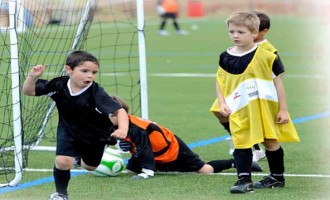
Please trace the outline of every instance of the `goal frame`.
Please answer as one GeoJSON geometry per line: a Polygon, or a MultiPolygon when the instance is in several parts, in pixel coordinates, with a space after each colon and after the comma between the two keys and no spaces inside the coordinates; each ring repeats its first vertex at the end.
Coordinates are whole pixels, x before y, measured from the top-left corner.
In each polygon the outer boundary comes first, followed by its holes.
{"type": "MultiPolygon", "coordinates": [[[[15,175],[13,179],[7,183],[0,183],[0,187],[10,186],[14,186],[18,185],[22,178],[23,174],[23,149],[28,148],[31,150],[54,151],[56,147],[39,146],[40,143],[44,135],[44,128],[41,128],[38,134],[38,139],[34,145],[25,148],[22,141],[23,127],[21,115],[20,92],[19,60],[18,37],[18,33],[24,33],[25,24],[18,21],[25,20],[21,17],[25,14],[21,6],[22,0],[9,0],[9,26],[8,26],[10,37],[10,50],[11,62],[10,66],[12,75],[12,96],[13,124],[14,146],[9,148],[5,148],[4,150],[13,150],[15,155],[15,175]]],[[[149,118],[148,107],[147,78],[146,55],[144,25],[144,7],[143,0],[136,0],[137,18],[137,27],[139,67],[140,93],[140,103],[141,117],[147,119],[149,118]]],[[[79,37],[84,28],[87,21],[88,21],[89,9],[91,5],[95,5],[95,0],[88,0],[79,25],[75,39],[72,46],[72,51],[74,51],[79,40],[79,37]]],[[[50,116],[52,111],[55,107],[55,103],[53,102],[50,107],[49,111],[45,115],[45,119],[43,123],[46,124],[47,120],[50,116]]]]}
{"type": "Polygon", "coordinates": [[[22,144],[22,122],[21,118],[20,89],[19,85],[20,85],[19,69],[18,54],[18,36],[16,28],[17,22],[16,16],[17,6],[17,2],[13,0],[9,0],[9,22],[10,46],[10,53],[12,81],[12,99],[13,107],[12,105],[13,113],[13,128],[14,144],[13,149],[15,157],[14,164],[15,162],[15,174],[14,179],[7,183],[1,184],[0,183],[0,187],[9,186],[15,186],[21,181],[22,177],[23,158],[22,151],[23,151],[22,144]]]}

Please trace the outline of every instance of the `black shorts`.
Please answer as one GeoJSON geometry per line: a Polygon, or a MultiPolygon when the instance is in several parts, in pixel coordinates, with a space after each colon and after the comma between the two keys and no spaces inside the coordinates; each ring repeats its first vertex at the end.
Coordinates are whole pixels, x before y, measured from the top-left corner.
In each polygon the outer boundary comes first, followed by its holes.
{"type": "Polygon", "coordinates": [[[202,168],[205,164],[205,162],[200,159],[198,155],[191,150],[178,136],[175,136],[178,141],[179,145],[179,152],[178,157],[176,160],[169,163],[156,164],[156,167],[158,171],[170,171],[189,172],[193,172],[197,171],[202,168]]]}
{"type": "Polygon", "coordinates": [[[167,18],[176,19],[177,17],[177,13],[165,13],[160,16],[163,18],[167,18]]]}
{"type": "Polygon", "coordinates": [[[104,143],[96,142],[88,143],[76,141],[65,140],[61,139],[57,139],[56,155],[61,155],[73,157],[80,155],[80,156],[84,163],[88,165],[89,166],[97,166],[100,164],[104,151],[106,145],[104,143]]]}

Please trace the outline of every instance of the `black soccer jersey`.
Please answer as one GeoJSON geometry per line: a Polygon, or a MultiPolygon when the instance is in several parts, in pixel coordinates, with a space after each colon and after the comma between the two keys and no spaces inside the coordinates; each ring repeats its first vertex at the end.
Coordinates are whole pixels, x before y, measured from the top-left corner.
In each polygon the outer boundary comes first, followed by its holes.
{"type": "MultiPolygon", "coordinates": [[[[233,54],[228,53],[228,50],[220,54],[219,65],[219,66],[225,70],[229,73],[234,74],[242,74],[245,70],[251,61],[257,49],[258,48],[255,49],[240,56],[236,55],[231,55],[233,54]]],[[[274,61],[272,69],[275,76],[276,76],[284,72],[285,70],[283,65],[278,56],[274,61]]]]}
{"type": "Polygon", "coordinates": [[[94,82],[92,84],[87,90],[78,95],[72,96],[67,85],[69,77],[65,76],[56,78],[50,81],[39,79],[36,84],[36,96],[47,95],[51,97],[56,103],[59,115],[58,137],[61,139],[70,140],[80,140],[85,142],[98,141],[105,141],[109,138],[113,125],[109,118],[109,114],[113,113],[122,107],[104,91],[104,89],[94,82]]]}

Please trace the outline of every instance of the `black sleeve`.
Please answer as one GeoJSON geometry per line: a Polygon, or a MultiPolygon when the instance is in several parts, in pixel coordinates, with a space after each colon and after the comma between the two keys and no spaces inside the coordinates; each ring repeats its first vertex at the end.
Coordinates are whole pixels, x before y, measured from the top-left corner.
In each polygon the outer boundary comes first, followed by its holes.
{"type": "Polygon", "coordinates": [[[141,167],[144,168],[148,169],[155,170],[155,163],[154,156],[149,138],[147,131],[141,128],[137,127],[133,126],[135,127],[130,127],[129,136],[136,147],[136,153],[134,156],[138,157],[139,160],[141,164],[141,167]]]}
{"type": "Polygon", "coordinates": [[[273,73],[277,76],[282,73],[285,72],[285,69],[279,56],[278,54],[277,57],[274,62],[272,68],[273,73]]]}
{"type": "Polygon", "coordinates": [[[95,98],[96,108],[101,112],[105,114],[109,114],[113,113],[123,107],[115,100],[106,93],[102,87],[98,88],[96,95],[95,93],[95,98]]]}
{"type": "Polygon", "coordinates": [[[48,81],[43,79],[38,79],[35,85],[35,94],[36,96],[40,96],[43,95],[48,94],[47,89],[47,85],[48,81]]]}
{"type": "Polygon", "coordinates": [[[223,66],[223,54],[225,53],[221,53],[219,56],[218,66],[223,66]]]}
{"type": "Polygon", "coordinates": [[[50,95],[54,94],[60,90],[64,90],[63,89],[66,85],[68,79],[69,78],[64,76],[62,77],[58,77],[53,79],[49,81],[42,79],[38,79],[35,86],[35,92],[36,96],[46,95],[50,95]]]}

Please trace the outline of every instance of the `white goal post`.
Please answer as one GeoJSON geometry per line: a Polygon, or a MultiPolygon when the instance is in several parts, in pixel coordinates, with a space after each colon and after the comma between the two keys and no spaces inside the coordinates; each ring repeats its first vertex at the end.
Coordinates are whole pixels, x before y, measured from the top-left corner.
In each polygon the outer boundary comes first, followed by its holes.
{"type": "Polygon", "coordinates": [[[27,97],[21,94],[22,84],[30,68],[37,64],[49,63],[49,72],[44,79],[49,79],[64,74],[63,69],[64,59],[69,52],[77,50],[86,50],[90,51],[99,58],[101,65],[98,82],[113,94],[119,95],[129,102],[132,108],[132,113],[148,120],[148,107],[147,76],[145,44],[143,0],[79,0],[84,4],[70,3],[64,0],[47,0],[48,5],[44,7],[44,0],[8,0],[8,12],[9,20],[8,27],[1,26],[0,34],[3,45],[0,51],[0,102],[0,153],[0,187],[9,186],[16,186],[21,181],[23,170],[27,165],[27,157],[29,150],[55,151],[54,146],[40,146],[46,134],[52,132],[54,141],[56,127],[48,127],[57,119],[52,119],[56,105],[47,98],[40,98],[27,97]],[[58,11],[56,6],[64,4],[58,11]],[[63,10],[65,8],[72,9],[67,11],[63,10]],[[55,16],[49,16],[50,12],[55,16]],[[65,19],[60,18],[65,15],[65,19]]]}

